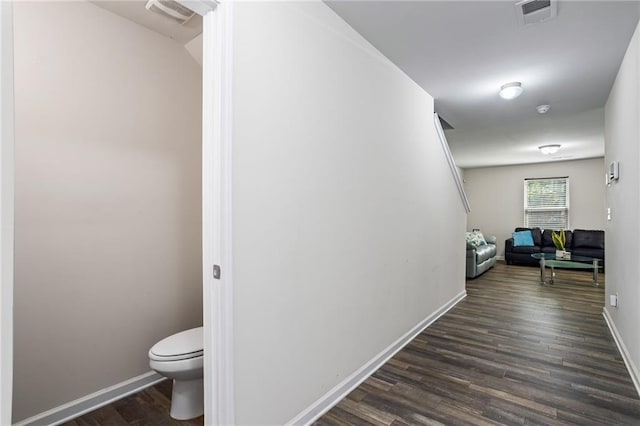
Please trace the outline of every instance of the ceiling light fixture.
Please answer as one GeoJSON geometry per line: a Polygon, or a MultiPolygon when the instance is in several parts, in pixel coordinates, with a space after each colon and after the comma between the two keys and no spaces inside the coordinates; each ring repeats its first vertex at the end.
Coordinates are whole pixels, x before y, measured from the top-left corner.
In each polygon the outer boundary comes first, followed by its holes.
{"type": "Polygon", "coordinates": [[[503,99],[513,99],[521,95],[523,91],[521,82],[513,82],[502,85],[499,94],[503,99]]]}
{"type": "Polygon", "coordinates": [[[546,105],[540,105],[536,107],[536,109],[539,114],[543,114],[547,113],[550,109],[550,105],[544,104],[546,105]]]}
{"type": "Polygon", "coordinates": [[[537,147],[541,150],[541,152],[544,154],[548,155],[553,154],[557,152],[561,146],[560,144],[548,144],[550,145],[545,145],[537,147]]]}

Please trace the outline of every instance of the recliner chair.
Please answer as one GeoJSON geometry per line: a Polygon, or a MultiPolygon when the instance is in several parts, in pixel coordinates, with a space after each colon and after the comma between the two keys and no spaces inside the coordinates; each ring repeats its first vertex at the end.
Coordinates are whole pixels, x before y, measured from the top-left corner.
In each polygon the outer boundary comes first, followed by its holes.
{"type": "Polygon", "coordinates": [[[497,252],[496,245],[497,240],[495,236],[484,236],[485,240],[487,244],[476,247],[469,243],[467,243],[466,262],[466,278],[474,278],[482,274],[495,265],[497,252]]]}

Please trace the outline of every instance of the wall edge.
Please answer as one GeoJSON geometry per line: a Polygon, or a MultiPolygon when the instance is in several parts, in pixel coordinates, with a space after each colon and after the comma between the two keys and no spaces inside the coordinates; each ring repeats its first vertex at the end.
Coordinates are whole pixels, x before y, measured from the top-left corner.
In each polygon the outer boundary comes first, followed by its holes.
{"type": "Polygon", "coordinates": [[[28,418],[14,424],[14,426],[24,426],[57,425],[73,419],[137,392],[154,385],[166,379],[152,371],[143,374],[103,389],[28,418]]]}
{"type": "Polygon", "coordinates": [[[606,307],[603,307],[603,316],[620,353],[638,394],[640,397],[640,373],[624,343],[620,334],[617,329],[613,320],[606,307]]]}
{"type": "Polygon", "coordinates": [[[352,391],[376,371],[392,357],[409,343],[425,329],[455,306],[466,297],[466,290],[463,290],[419,323],[349,376],[285,424],[288,425],[307,425],[311,424],[337,404],[352,391]]]}

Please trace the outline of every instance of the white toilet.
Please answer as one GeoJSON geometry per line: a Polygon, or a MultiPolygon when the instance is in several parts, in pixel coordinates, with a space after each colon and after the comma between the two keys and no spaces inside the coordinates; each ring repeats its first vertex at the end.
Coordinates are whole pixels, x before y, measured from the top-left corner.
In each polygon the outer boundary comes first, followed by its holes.
{"type": "Polygon", "coordinates": [[[173,386],[170,415],[175,419],[185,420],[201,416],[204,411],[203,376],[203,327],[198,327],[174,334],[156,343],[148,352],[150,367],[159,374],[173,380],[173,386]]]}

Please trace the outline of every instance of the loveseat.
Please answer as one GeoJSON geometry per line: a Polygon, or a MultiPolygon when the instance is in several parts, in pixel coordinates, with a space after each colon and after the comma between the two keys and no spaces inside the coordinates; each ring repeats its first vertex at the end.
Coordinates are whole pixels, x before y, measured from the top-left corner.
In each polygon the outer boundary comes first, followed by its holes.
{"type": "Polygon", "coordinates": [[[482,274],[495,265],[497,252],[496,245],[496,237],[492,236],[483,237],[485,244],[477,244],[467,241],[466,250],[466,278],[474,278],[482,274]]]}
{"type": "MultiPolygon", "coordinates": [[[[505,260],[507,264],[539,265],[539,260],[531,257],[532,253],[555,253],[556,249],[551,237],[553,230],[542,230],[539,228],[515,228],[515,232],[524,231],[531,231],[533,242],[533,246],[514,246],[513,238],[510,238],[505,241],[505,260]]],[[[565,249],[574,255],[602,259],[601,265],[604,266],[604,244],[605,240],[604,231],[600,230],[587,230],[577,229],[572,231],[566,230],[565,233],[566,238],[565,249]]]]}

